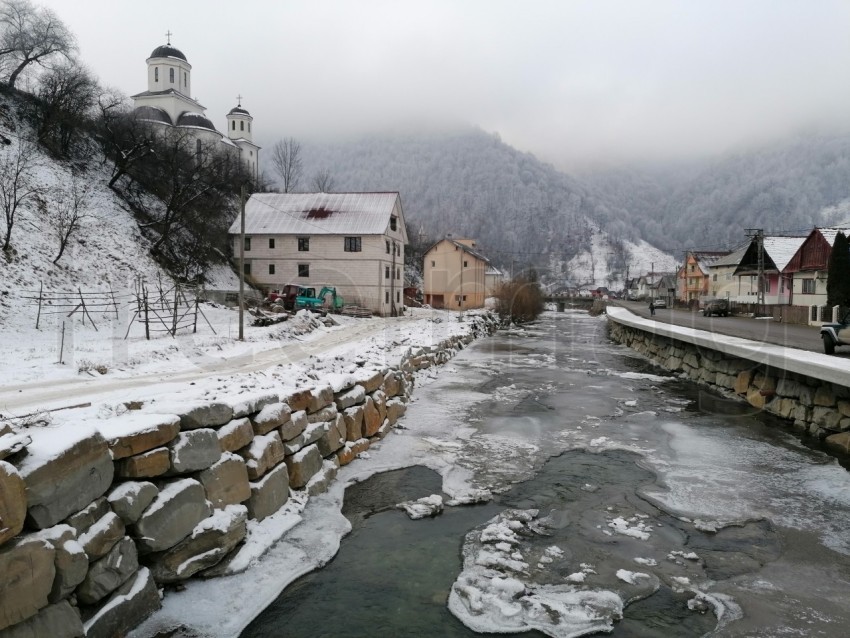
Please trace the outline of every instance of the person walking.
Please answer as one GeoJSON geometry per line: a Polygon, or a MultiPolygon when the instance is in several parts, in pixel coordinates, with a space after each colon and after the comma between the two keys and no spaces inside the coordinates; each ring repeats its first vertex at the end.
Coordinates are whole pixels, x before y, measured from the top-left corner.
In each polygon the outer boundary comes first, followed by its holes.
{"type": "Polygon", "coordinates": [[[651,300],[649,306],[649,308],[651,316],[654,316],[655,314],[655,307],[654,302],[655,301],[651,300]]]}

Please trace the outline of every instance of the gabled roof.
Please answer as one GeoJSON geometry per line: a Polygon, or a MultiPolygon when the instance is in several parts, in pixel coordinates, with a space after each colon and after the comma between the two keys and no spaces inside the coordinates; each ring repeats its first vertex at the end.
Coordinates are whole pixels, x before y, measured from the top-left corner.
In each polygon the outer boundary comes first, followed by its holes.
{"type": "Polygon", "coordinates": [[[693,256],[698,266],[704,275],[708,275],[709,269],[718,259],[728,255],[731,251],[689,251],[689,255],[693,256]]]}
{"type": "Polygon", "coordinates": [[[711,264],[710,268],[731,267],[737,267],[740,263],[747,251],[751,242],[747,242],[734,249],[727,255],[719,258],[711,264]]]}
{"type": "Polygon", "coordinates": [[[805,236],[798,237],[772,236],[766,236],[763,240],[764,251],[771,259],[780,273],[784,269],[806,239],[805,236]]]}
{"type": "Polygon", "coordinates": [[[850,236],[850,228],[844,227],[829,227],[827,228],[816,228],[815,230],[820,232],[820,233],[832,247],[833,246],[838,232],[843,232],[846,236],[850,236]]]}
{"type": "MultiPolygon", "coordinates": [[[[397,202],[400,215],[399,223],[403,241],[408,241],[398,192],[372,192],[368,193],[256,193],[251,195],[245,205],[246,234],[341,235],[383,235],[388,227],[397,202]]],[[[240,220],[238,216],[229,229],[230,234],[240,233],[240,220]]]]}
{"type": "Polygon", "coordinates": [[[425,256],[429,253],[441,243],[444,242],[448,242],[470,255],[488,264],[490,263],[490,260],[482,254],[474,250],[469,246],[453,239],[449,238],[444,238],[434,243],[424,254],[425,256]]]}

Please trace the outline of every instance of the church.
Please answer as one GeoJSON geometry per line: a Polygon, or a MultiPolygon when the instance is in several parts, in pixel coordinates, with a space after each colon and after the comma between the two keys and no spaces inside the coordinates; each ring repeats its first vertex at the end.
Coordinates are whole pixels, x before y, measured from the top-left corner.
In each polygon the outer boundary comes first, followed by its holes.
{"type": "Polygon", "coordinates": [[[191,65],[184,54],[171,44],[169,31],[167,44],[156,47],[146,61],[147,65],[148,87],[146,91],[132,96],[134,103],[134,113],[137,119],[159,125],[178,128],[190,132],[195,139],[199,150],[202,144],[239,154],[255,183],[259,180],[259,146],[252,141],[252,115],[241,106],[241,100],[226,116],[227,121],[226,134],[222,134],[205,115],[206,108],[191,97],[192,91],[191,65]]]}

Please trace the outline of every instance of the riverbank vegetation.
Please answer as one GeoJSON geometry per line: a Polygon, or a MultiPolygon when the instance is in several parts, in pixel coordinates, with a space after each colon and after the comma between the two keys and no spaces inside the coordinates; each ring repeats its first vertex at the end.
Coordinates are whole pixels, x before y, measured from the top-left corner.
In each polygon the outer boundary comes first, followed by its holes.
{"type": "Polygon", "coordinates": [[[502,321],[517,323],[525,323],[535,319],[544,311],[544,302],[543,293],[535,276],[529,277],[519,277],[500,286],[496,294],[496,309],[502,321]]]}

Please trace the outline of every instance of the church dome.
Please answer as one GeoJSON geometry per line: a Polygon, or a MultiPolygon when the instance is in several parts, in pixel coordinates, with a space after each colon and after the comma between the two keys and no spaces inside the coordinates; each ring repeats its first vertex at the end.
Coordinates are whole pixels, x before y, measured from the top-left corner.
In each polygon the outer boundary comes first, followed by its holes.
{"type": "Polygon", "coordinates": [[[236,107],[232,108],[228,114],[229,115],[250,115],[248,111],[242,108],[241,109],[241,105],[236,107]]]}
{"type": "Polygon", "coordinates": [[[153,51],[149,57],[154,58],[160,57],[165,58],[171,57],[180,59],[184,61],[188,62],[186,56],[178,49],[169,44],[167,45],[162,45],[153,50],[153,51]]]}
{"type": "Polygon", "coordinates": [[[181,126],[194,127],[207,129],[212,131],[216,131],[216,129],[212,122],[203,114],[195,112],[186,111],[181,114],[178,119],[176,125],[181,126]]]}
{"type": "Polygon", "coordinates": [[[167,112],[162,108],[145,105],[135,108],[133,114],[135,119],[140,120],[164,123],[165,124],[172,125],[171,119],[167,112]]]}

